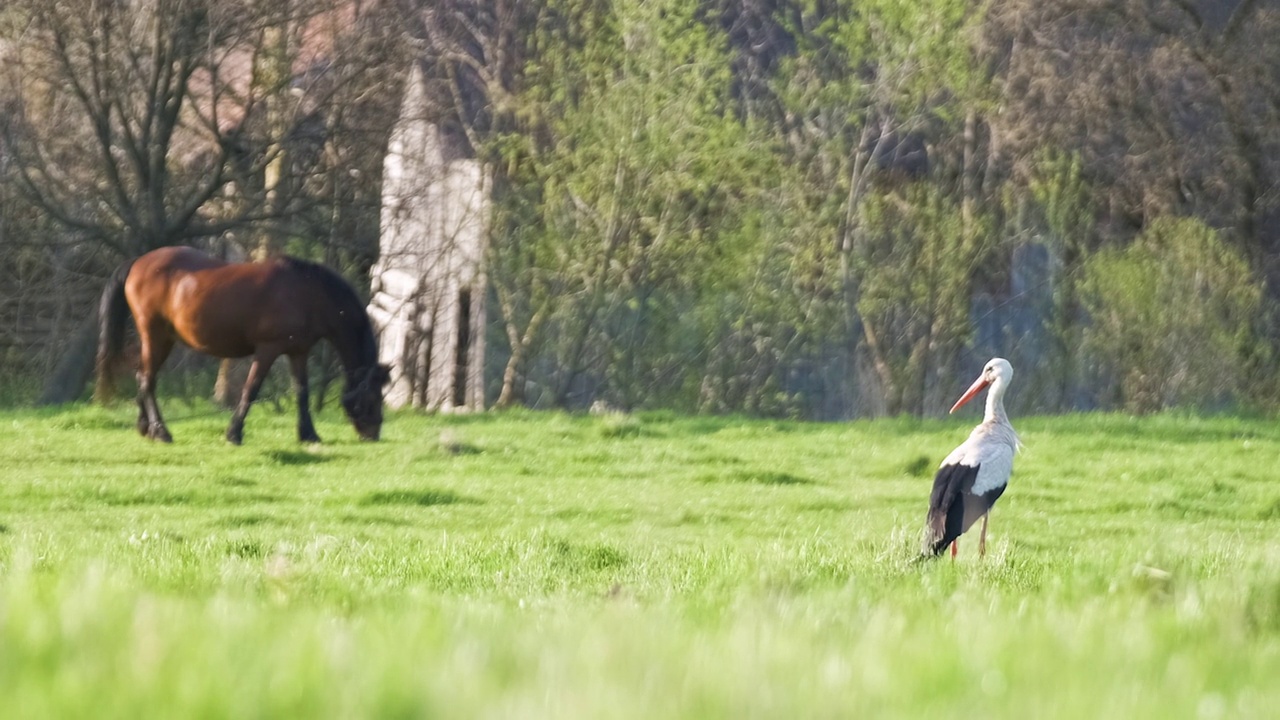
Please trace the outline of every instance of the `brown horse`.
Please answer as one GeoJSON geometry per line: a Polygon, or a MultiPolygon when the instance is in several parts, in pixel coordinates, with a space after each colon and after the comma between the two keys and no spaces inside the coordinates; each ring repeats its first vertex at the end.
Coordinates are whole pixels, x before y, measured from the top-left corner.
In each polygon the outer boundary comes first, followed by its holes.
{"type": "Polygon", "coordinates": [[[178,339],[199,352],[222,358],[253,357],[241,397],[225,436],[232,443],[241,444],[244,420],[273,362],[281,355],[288,356],[298,398],[298,438],[304,442],[319,442],[309,411],[307,356],[313,345],[326,338],[337,351],[347,377],[341,403],[360,437],[377,441],[382,423],[382,389],[388,378],[388,368],[377,363],[377,347],[371,323],[354,290],[338,274],[318,264],[287,257],[260,262],[229,264],[187,247],[163,247],[120,266],[105,289],[99,304],[100,337],[97,362],[99,396],[109,396],[111,388],[110,368],[120,353],[126,319],[126,305],[132,312],[140,339],[137,431],[149,438],[170,443],[172,439],[161,417],[155,395],[157,374],[178,339]]]}

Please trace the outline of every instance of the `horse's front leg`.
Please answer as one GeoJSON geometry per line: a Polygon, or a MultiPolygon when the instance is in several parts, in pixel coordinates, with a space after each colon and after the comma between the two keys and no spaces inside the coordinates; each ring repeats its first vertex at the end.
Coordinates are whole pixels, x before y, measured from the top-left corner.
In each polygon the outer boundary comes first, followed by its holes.
{"type": "Polygon", "coordinates": [[[318,443],[322,441],[315,430],[309,408],[309,388],[307,364],[307,353],[289,355],[291,370],[293,377],[298,406],[298,438],[300,442],[318,443]]]}
{"type": "Polygon", "coordinates": [[[234,412],[226,434],[226,439],[233,444],[240,445],[242,441],[244,420],[248,413],[251,405],[257,398],[261,386],[277,355],[273,353],[260,353],[254,356],[244,386],[240,400],[234,412]]]}

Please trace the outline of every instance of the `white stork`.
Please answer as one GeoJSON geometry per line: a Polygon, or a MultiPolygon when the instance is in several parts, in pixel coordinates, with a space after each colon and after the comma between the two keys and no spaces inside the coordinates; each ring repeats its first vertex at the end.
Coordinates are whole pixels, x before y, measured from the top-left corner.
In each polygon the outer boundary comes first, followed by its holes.
{"type": "Polygon", "coordinates": [[[923,551],[926,556],[940,554],[950,544],[952,558],[956,555],[958,538],[979,518],[983,520],[979,546],[979,556],[984,556],[989,511],[1005,490],[1011,473],[1013,457],[1019,445],[1018,438],[1004,410],[1003,397],[1013,376],[1012,364],[1002,358],[995,358],[988,362],[979,377],[950,409],[952,413],[989,386],[983,421],[973,429],[968,439],[949,454],[943,461],[936,475],[931,493],[923,551]]]}

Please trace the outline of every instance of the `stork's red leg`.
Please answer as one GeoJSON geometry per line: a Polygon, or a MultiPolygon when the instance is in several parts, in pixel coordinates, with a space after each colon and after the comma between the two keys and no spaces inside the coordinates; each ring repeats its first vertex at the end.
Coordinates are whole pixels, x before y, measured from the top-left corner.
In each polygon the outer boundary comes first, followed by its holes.
{"type": "Polygon", "coordinates": [[[957,556],[958,548],[958,539],[952,542],[950,554],[953,559],[957,556]]]}

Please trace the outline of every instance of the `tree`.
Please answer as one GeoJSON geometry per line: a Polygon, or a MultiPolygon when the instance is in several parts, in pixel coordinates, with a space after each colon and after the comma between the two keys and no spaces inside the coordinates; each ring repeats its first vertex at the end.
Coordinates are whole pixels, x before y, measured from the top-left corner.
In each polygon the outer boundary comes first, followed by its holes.
{"type": "Polygon", "coordinates": [[[705,341],[696,326],[699,302],[712,286],[738,281],[737,264],[751,219],[751,199],[758,197],[771,158],[768,146],[731,112],[727,46],[722,32],[697,20],[697,8],[685,2],[615,2],[606,14],[564,3],[568,24],[547,27],[527,81],[538,90],[522,97],[524,112],[540,120],[541,142],[511,147],[524,183],[519,207],[532,218],[528,223],[502,223],[493,246],[492,276],[504,308],[526,318],[523,333],[509,332],[513,347],[529,345],[528,327],[550,335],[539,347],[554,359],[552,403],[573,405],[581,383],[598,388],[613,402],[630,407],[678,398],[690,406],[698,390],[689,360],[705,354],[705,341]],[[514,257],[535,264],[512,267],[514,257]]]}
{"type": "Polygon", "coordinates": [[[244,94],[243,78],[229,71],[229,46],[244,40],[254,20],[251,6],[190,0],[160,0],[149,5],[83,0],[57,3],[28,2],[23,27],[27,41],[10,69],[14,85],[24,92],[23,114],[7,127],[24,186],[40,208],[91,241],[105,245],[122,257],[131,257],[158,246],[213,235],[260,211],[256,202],[242,209],[233,220],[218,220],[204,210],[238,177],[244,118],[252,112],[259,98],[244,94]],[[88,158],[74,156],[88,147],[88,158]]]}
{"type": "Polygon", "coordinates": [[[869,199],[864,214],[864,237],[858,273],[862,278],[857,307],[871,353],[888,369],[882,385],[888,413],[927,414],[934,369],[959,354],[971,331],[969,315],[974,263],[983,253],[984,228],[966,223],[960,206],[944,197],[929,185],[912,186],[904,196],[882,195],[869,199]]]}
{"type": "Polygon", "coordinates": [[[1058,410],[1070,408],[1080,384],[1086,360],[1082,335],[1087,319],[1081,303],[1079,286],[1082,267],[1097,243],[1096,235],[1097,211],[1094,202],[1094,189],[1083,175],[1082,163],[1077,155],[1066,155],[1050,150],[1043,154],[1030,180],[1027,195],[1017,201],[1019,208],[1016,219],[1009,223],[1014,231],[1033,235],[1048,251],[1051,268],[1047,278],[1049,305],[1039,309],[1051,342],[1047,356],[1027,373],[1028,386],[1040,388],[1042,406],[1058,410]]]}
{"type": "Polygon", "coordinates": [[[1280,78],[1274,36],[1280,25],[1280,13],[1255,0],[1229,4],[1174,0],[1072,0],[1058,3],[1016,2],[995,6],[988,29],[1001,71],[997,79],[1003,111],[993,122],[1019,185],[1034,171],[1038,150],[1048,145],[1075,149],[1098,194],[1099,228],[1104,235],[1127,237],[1163,214],[1195,215],[1214,225],[1233,229],[1227,239],[1245,250],[1253,263],[1267,263],[1267,277],[1272,278],[1279,235],[1261,220],[1277,209],[1267,191],[1280,175],[1280,163],[1272,150],[1280,145],[1280,78]]]}
{"type": "MultiPolygon", "coordinates": [[[[975,98],[979,78],[968,36],[980,16],[964,0],[950,0],[915,4],[888,2],[854,3],[803,3],[795,33],[800,53],[783,64],[780,95],[788,112],[784,131],[792,163],[806,169],[810,211],[818,214],[827,237],[813,239],[836,247],[846,347],[872,369],[879,401],[871,404],[891,413],[903,410],[901,388],[907,355],[892,349],[893,333],[883,334],[859,312],[865,284],[882,272],[911,273],[911,266],[880,264],[910,262],[910,255],[872,259],[868,213],[870,207],[887,208],[891,197],[923,196],[908,187],[917,181],[936,184],[935,195],[963,197],[969,185],[959,181],[973,171],[962,162],[950,163],[942,151],[948,137],[962,136],[960,121],[975,98]]],[[[922,381],[938,371],[939,365],[931,361],[909,374],[922,381]]],[[[966,195],[961,208],[966,223],[975,213],[966,195]]],[[[957,337],[958,328],[939,329],[940,336],[957,337]]],[[[947,314],[951,320],[966,324],[964,315],[947,314]]],[[[972,236],[978,228],[972,225],[962,231],[972,236]]]]}

